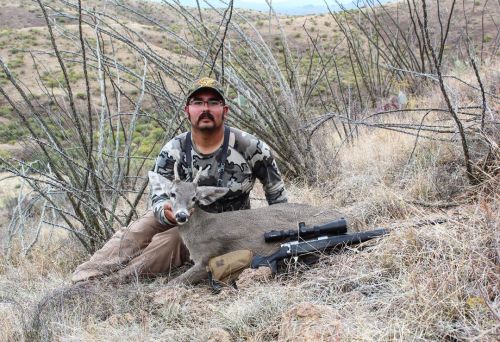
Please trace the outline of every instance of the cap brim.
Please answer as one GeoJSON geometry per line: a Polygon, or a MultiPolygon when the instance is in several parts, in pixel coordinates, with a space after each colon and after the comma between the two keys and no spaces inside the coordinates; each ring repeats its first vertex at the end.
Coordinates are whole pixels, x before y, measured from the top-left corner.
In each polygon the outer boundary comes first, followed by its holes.
{"type": "Polygon", "coordinates": [[[202,90],[204,90],[208,89],[212,90],[221,96],[221,98],[225,100],[224,94],[221,93],[218,89],[211,87],[201,87],[193,91],[189,94],[188,95],[186,99],[187,99],[187,102],[192,96],[193,98],[193,95],[202,90]]]}

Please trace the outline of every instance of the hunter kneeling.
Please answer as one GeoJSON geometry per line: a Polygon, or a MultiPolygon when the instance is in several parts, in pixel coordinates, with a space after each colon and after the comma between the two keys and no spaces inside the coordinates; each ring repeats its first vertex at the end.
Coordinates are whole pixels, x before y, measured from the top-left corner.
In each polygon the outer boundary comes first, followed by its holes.
{"type": "MultiPolygon", "coordinates": [[[[218,213],[246,209],[250,208],[249,194],[258,178],[262,182],[268,205],[287,202],[287,197],[282,179],[270,150],[266,144],[252,135],[224,125],[230,110],[226,104],[222,89],[216,80],[209,78],[202,78],[194,83],[186,101],[184,112],[191,125],[191,131],[180,134],[168,142],[162,149],[156,161],[154,172],[173,182],[176,173],[181,180],[190,181],[194,179],[193,170],[204,170],[197,181],[200,186],[221,187],[229,188],[226,194],[209,204],[199,203],[199,210],[210,213],[218,213]]],[[[187,219],[186,213],[174,215],[169,200],[173,192],[165,193],[152,191],[152,209],[136,221],[116,232],[111,239],[86,262],[78,266],[73,275],[72,281],[76,282],[112,274],[118,281],[127,281],[134,277],[159,275],[167,273],[171,268],[180,266],[190,259],[189,252],[180,237],[177,225],[187,219]]]]}

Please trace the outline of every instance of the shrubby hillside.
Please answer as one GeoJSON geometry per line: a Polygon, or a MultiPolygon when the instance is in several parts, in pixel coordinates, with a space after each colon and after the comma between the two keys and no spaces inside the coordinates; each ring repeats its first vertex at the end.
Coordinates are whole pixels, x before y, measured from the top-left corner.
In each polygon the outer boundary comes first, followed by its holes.
{"type": "MultiPolygon", "coordinates": [[[[1,341],[59,340],[276,341],[390,340],[498,341],[499,321],[499,149],[500,71],[499,50],[500,5],[493,1],[400,1],[381,6],[367,0],[356,9],[314,16],[285,16],[231,8],[200,9],[147,1],[19,1],[14,3],[0,0],[0,309],[1,341]],[[222,81],[231,107],[229,124],[253,133],[272,146],[292,201],[339,209],[348,219],[351,232],[386,227],[390,235],[320,257],[319,263],[307,266],[290,262],[276,279],[263,270],[245,272],[238,281],[239,290],[227,288],[213,296],[207,284],[185,287],[166,287],[167,281],[190,266],[154,279],[138,279],[130,284],[115,285],[105,281],[71,287],[71,273],[113,234],[147,209],[149,196],[146,175],[163,143],[188,127],[181,110],[190,81],[207,74],[222,81]]],[[[252,207],[265,206],[264,192],[259,187],[252,193],[252,207]]]]}

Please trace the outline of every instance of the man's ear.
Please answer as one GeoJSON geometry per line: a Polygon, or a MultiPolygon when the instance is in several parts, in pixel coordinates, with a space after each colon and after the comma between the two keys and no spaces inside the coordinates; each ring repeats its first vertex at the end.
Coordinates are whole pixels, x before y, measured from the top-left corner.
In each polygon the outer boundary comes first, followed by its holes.
{"type": "Polygon", "coordinates": [[[151,190],[153,194],[158,195],[167,194],[169,193],[173,183],[169,180],[166,178],[155,172],[149,171],[148,174],[149,181],[151,186],[151,190]]]}
{"type": "Polygon", "coordinates": [[[208,205],[214,202],[218,199],[224,196],[229,190],[229,188],[222,187],[202,186],[198,186],[196,191],[196,195],[198,202],[202,205],[208,205]]]}

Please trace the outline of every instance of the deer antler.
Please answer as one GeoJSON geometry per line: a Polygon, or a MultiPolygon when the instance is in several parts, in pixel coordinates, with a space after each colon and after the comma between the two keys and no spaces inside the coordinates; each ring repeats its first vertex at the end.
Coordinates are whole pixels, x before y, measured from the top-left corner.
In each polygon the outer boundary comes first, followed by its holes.
{"type": "Polygon", "coordinates": [[[179,181],[180,179],[178,171],[178,164],[177,160],[174,164],[174,179],[175,181],[179,181]]]}
{"type": "Polygon", "coordinates": [[[203,170],[201,166],[200,168],[196,174],[195,178],[193,179],[193,183],[198,183],[200,177],[203,172],[203,170]]]}

